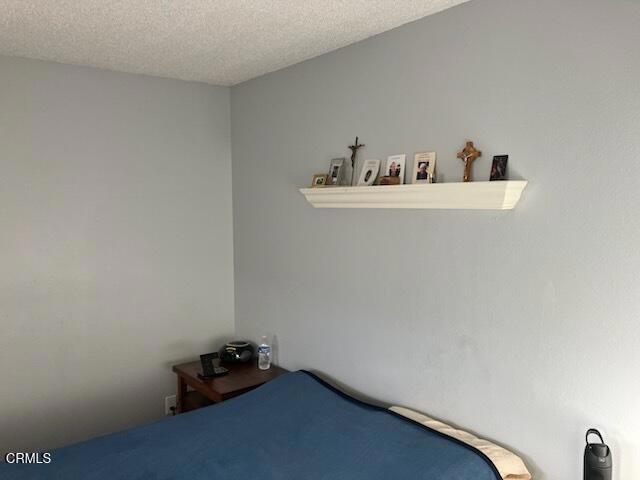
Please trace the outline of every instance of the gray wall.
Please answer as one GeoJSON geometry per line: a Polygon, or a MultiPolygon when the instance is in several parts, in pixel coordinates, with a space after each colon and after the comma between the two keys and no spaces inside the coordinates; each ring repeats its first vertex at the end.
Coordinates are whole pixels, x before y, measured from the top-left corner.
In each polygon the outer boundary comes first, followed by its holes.
{"type": "Polygon", "coordinates": [[[639,254],[640,102],[640,5],[621,1],[577,0],[476,0],[458,7],[232,89],[232,119],[236,324],[237,334],[255,339],[265,332],[277,336],[280,362],[288,368],[314,368],[372,397],[422,410],[500,441],[523,454],[540,479],[580,479],[584,429],[600,426],[615,450],[616,479],[640,478],[640,393],[639,254]],[[436,150],[441,180],[458,181],[463,167],[454,154],[470,138],[485,154],[475,165],[476,180],[487,179],[492,155],[510,153],[511,176],[530,180],[520,205],[512,212],[313,210],[295,187],[308,185],[313,174],[328,169],[330,158],[344,155],[356,134],[366,145],[361,158],[384,158],[389,154],[436,150]]]}
{"type": "Polygon", "coordinates": [[[175,377],[170,370],[170,364],[197,356],[233,333],[233,277],[229,89],[205,85],[39,62],[0,56],[0,451],[49,448],[159,418],[164,414],[164,396],[175,392],[175,377]]]}

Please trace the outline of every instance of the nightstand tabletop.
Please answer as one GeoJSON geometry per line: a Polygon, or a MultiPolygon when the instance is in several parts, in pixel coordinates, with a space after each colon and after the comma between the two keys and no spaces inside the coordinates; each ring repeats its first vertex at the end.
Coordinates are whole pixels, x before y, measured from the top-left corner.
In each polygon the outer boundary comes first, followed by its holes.
{"type": "Polygon", "coordinates": [[[172,370],[178,375],[178,412],[185,411],[180,404],[180,399],[186,395],[186,384],[213,402],[220,402],[251,390],[289,371],[273,364],[267,371],[258,369],[256,360],[243,363],[225,363],[221,365],[228,369],[229,373],[223,376],[207,379],[200,378],[198,374],[201,370],[201,361],[195,361],[173,366],[172,370]]]}

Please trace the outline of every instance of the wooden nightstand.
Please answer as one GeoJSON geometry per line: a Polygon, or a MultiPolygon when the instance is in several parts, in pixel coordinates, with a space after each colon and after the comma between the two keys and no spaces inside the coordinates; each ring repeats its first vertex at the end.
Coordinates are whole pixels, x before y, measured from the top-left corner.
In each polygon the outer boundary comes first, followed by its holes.
{"type": "Polygon", "coordinates": [[[198,377],[198,372],[201,372],[201,361],[196,361],[173,366],[172,370],[177,374],[178,385],[176,399],[176,413],[182,413],[215,403],[221,402],[249,391],[287,372],[284,368],[273,365],[267,370],[261,370],[257,368],[256,360],[243,363],[225,363],[223,366],[230,370],[227,375],[210,379],[203,379],[198,377]],[[188,386],[194,390],[189,391],[188,386]]]}

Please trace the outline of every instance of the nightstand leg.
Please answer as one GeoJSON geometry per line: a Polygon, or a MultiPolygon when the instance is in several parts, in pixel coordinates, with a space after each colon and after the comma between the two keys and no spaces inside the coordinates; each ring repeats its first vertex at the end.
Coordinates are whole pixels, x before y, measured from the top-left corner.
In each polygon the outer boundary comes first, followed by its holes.
{"type": "Polygon", "coordinates": [[[177,375],[177,388],[176,409],[176,413],[179,414],[183,412],[183,407],[185,398],[187,391],[187,385],[181,375],[177,375]]]}

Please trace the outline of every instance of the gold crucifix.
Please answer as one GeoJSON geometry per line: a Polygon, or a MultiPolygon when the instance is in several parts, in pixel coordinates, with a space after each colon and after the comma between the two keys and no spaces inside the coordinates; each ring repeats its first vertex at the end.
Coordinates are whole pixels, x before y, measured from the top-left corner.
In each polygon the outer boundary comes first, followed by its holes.
{"type": "Polygon", "coordinates": [[[471,181],[471,170],[472,164],[476,159],[482,155],[482,152],[475,148],[472,141],[467,141],[465,148],[461,151],[457,153],[457,158],[463,160],[465,165],[463,178],[463,182],[467,182],[471,181]]]}

